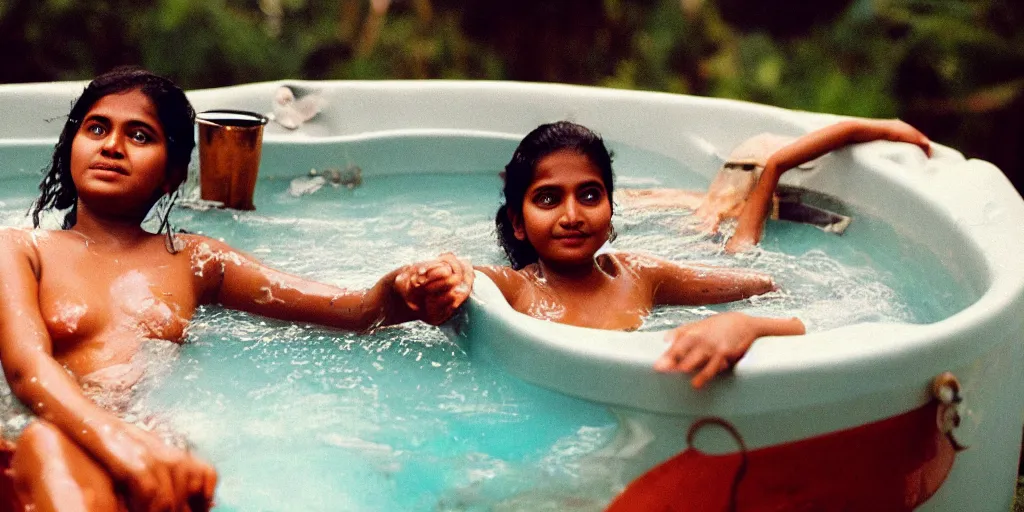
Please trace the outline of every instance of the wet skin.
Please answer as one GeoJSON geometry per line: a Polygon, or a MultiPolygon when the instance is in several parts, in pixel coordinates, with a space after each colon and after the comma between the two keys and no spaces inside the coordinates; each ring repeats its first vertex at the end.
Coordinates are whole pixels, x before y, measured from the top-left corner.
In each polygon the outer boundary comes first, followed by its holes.
{"type": "Polygon", "coordinates": [[[369,290],[352,291],[313,282],[270,269],[221,242],[198,236],[180,236],[181,251],[173,255],[166,250],[164,237],[142,231],[141,219],[159,196],[179,185],[184,169],[167,169],[166,142],[151,101],[138,90],[100,98],[83,121],[72,143],[71,173],[79,193],[77,224],[70,230],[53,232],[0,229],[0,360],[13,392],[40,417],[20,437],[11,467],[20,498],[40,510],[112,510],[112,504],[132,510],[207,510],[212,500],[217,475],[211,466],[189,453],[166,445],[154,435],[125,423],[86,398],[80,384],[124,389],[132,386],[142,373],[129,362],[148,338],[181,342],[197,306],[214,303],[271,317],[361,331],[417,318],[440,324],[468,296],[473,274],[466,264],[449,255],[389,272],[369,290]]]}
{"type": "MultiPolygon", "coordinates": [[[[517,271],[507,267],[477,267],[493,280],[514,309],[534,317],[577,326],[617,330],[637,329],[653,306],[661,304],[706,304],[728,302],[775,290],[771,277],[757,272],[699,266],[684,266],[649,256],[624,253],[594,255],[607,240],[611,225],[611,204],[598,169],[587,157],[571,150],[561,150],[542,158],[537,164],[532,182],[525,194],[521,214],[510,213],[517,239],[529,241],[539,254],[539,261],[517,271]]],[[[799,320],[756,318],[737,313],[718,316],[671,330],[666,337],[671,346],[655,367],[660,371],[697,372],[691,381],[695,387],[701,387],[713,376],[738,360],[757,337],[766,335],[801,334],[804,326],[799,320]]]]}

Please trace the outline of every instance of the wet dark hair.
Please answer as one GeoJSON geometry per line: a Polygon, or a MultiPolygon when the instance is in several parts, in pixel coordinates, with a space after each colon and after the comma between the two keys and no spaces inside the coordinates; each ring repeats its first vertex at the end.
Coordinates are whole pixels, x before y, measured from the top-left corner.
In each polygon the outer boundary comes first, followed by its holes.
{"type": "Polygon", "coordinates": [[[54,150],[51,164],[39,187],[41,194],[30,210],[35,228],[40,226],[40,212],[54,208],[67,211],[62,223],[62,229],[68,229],[76,225],[78,193],[72,179],[70,166],[71,146],[84,118],[95,103],[105,96],[137,90],[145,94],[156,107],[158,119],[166,136],[168,157],[167,172],[179,169],[184,172],[188,165],[195,145],[194,132],[195,112],[184,92],[168,79],[139,68],[121,67],[99,76],[90,82],[72,107],[54,150]]]}
{"type": "Polygon", "coordinates": [[[600,170],[607,197],[614,211],[612,155],[607,149],[601,137],[586,127],[566,120],[539,126],[524,137],[505,168],[503,194],[505,201],[498,209],[495,219],[498,242],[505,252],[513,269],[517,270],[538,261],[538,253],[529,241],[517,239],[510,214],[522,219],[522,207],[526,192],[533,180],[536,167],[540,160],[553,153],[563,150],[572,150],[586,157],[600,170]]]}

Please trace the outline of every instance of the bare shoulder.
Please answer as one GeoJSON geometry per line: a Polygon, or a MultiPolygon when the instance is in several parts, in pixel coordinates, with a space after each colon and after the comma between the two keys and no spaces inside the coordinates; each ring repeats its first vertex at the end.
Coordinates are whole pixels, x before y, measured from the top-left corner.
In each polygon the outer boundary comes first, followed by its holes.
{"type": "Polygon", "coordinates": [[[527,284],[529,280],[526,274],[529,268],[517,270],[507,266],[495,265],[478,265],[473,268],[481,272],[497,284],[502,289],[504,284],[515,285],[520,285],[527,284]]]}
{"type": "Polygon", "coordinates": [[[662,278],[665,271],[676,266],[672,263],[648,254],[627,252],[612,252],[598,256],[598,263],[605,272],[619,279],[624,278],[634,281],[636,285],[655,288],[662,278]]]}
{"type": "Polygon", "coordinates": [[[7,253],[16,253],[35,252],[34,245],[35,245],[34,238],[31,230],[16,228],[0,228],[0,251],[7,253]]]}
{"type": "Polygon", "coordinates": [[[193,234],[181,234],[174,236],[184,247],[189,254],[193,254],[198,251],[218,251],[231,250],[231,248],[226,242],[203,235],[193,234]]]}
{"type": "Polygon", "coordinates": [[[648,254],[628,252],[613,252],[606,255],[625,267],[633,269],[648,269],[663,266],[670,263],[668,261],[648,254]]]}
{"type": "Polygon", "coordinates": [[[188,262],[195,276],[204,280],[211,277],[219,278],[223,275],[225,262],[229,260],[234,253],[230,246],[224,242],[203,235],[183,234],[176,236],[176,243],[180,245],[180,250],[188,258],[188,262]]]}

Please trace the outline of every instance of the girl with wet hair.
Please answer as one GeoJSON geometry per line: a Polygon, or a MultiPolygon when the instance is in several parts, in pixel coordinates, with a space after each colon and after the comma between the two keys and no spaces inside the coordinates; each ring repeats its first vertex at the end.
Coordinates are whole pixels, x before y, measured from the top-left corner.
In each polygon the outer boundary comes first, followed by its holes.
{"type": "MultiPolygon", "coordinates": [[[[211,506],[217,477],[213,468],[172,439],[127,422],[117,415],[142,373],[135,356],[158,343],[183,343],[188,323],[200,305],[215,304],[273,318],[359,331],[416,319],[437,325],[447,319],[469,294],[473,273],[469,266],[450,255],[392,270],[368,290],[348,290],[275,271],[224,243],[198,235],[180,235],[176,241],[145,231],[140,225],[159,198],[175,191],[184,179],[194,142],[194,111],[183,92],[166,79],[138,69],[120,69],[94,79],[74,105],[60,138],[32,214],[37,227],[41,213],[51,209],[64,210],[63,229],[54,231],[2,229],[0,233],[0,360],[10,391],[36,416],[20,434],[4,430],[0,445],[14,451],[0,454],[0,460],[10,457],[10,472],[20,505],[38,511],[119,510],[207,510],[211,506]]],[[[9,487],[0,482],[0,501],[9,487]]]]}
{"type": "MultiPolygon", "coordinates": [[[[512,267],[486,266],[476,268],[492,279],[515,310],[534,317],[577,326],[617,330],[636,330],[655,304],[700,305],[735,301],[777,289],[769,276],[752,271],[679,264],[644,255],[606,250],[605,245],[612,236],[613,190],[612,159],[601,138],[586,127],[565,121],[540,126],[524,137],[505,169],[504,202],[495,218],[499,242],[507,254],[512,267]]],[[[667,372],[695,372],[690,384],[698,388],[736,362],[759,336],[804,334],[804,324],[798,319],[761,318],[730,311],[675,328],[665,335],[671,346],[656,363],[655,370],[667,372]]]]}

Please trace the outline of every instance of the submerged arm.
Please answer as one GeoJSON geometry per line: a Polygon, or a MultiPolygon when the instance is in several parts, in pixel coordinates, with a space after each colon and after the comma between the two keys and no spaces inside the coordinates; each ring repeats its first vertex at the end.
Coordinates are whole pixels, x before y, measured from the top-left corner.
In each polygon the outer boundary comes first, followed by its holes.
{"type": "Polygon", "coordinates": [[[269,268],[223,243],[207,239],[196,239],[193,250],[212,255],[201,269],[207,289],[204,300],[222,304],[227,307],[287,321],[312,323],[353,331],[369,331],[376,327],[419,319],[438,325],[452,315],[468,293],[468,285],[460,286],[472,280],[451,258],[406,266],[387,273],[369,289],[355,291],[305,279],[269,268]]]}
{"type": "Polygon", "coordinates": [[[0,361],[12,392],[38,416],[54,426],[101,464],[118,484],[124,486],[132,507],[182,505],[195,496],[202,496],[206,503],[211,503],[217,476],[211,467],[182,451],[153,445],[149,434],[128,425],[95,404],[84,395],[77,383],[53,356],[53,347],[39,307],[39,276],[41,271],[36,251],[23,232],[0,232],[0,319],[0,361]]]}
{"type": "Polygon", "coordinates": [[[921,133],[906,123],[896,120],[850,120],[834,124],[807,134],[779,150],[769,158],[759,179],[741,211],[735,233],[725,246],[729,252],[738,252],[752,247],[760,241],[773,196],[781,175],[788,170],[820,157],[832,151],[851,144],[880,140],[886,140],[911,143],[920,146],[930,157],[930,141],[921,133]]]}

